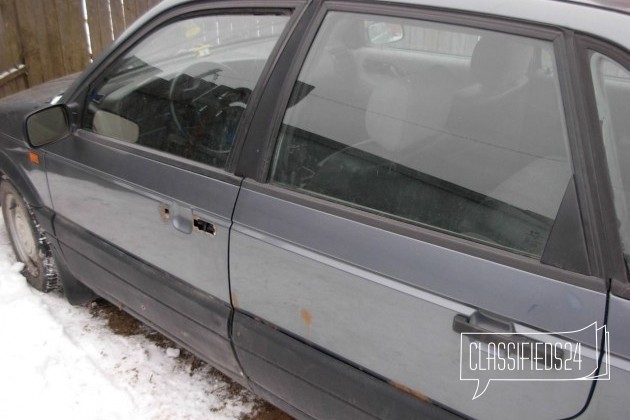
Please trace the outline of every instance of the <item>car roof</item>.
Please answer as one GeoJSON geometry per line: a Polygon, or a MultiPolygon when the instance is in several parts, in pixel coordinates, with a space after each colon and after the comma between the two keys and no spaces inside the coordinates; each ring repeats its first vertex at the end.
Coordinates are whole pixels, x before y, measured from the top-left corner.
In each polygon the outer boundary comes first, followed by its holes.
{"type": "Polygon", "coordinates": [[[592,6],[603,8],[620,12],[630,13],[630,2],[627,0],[555,0],[558,1],[564,1],[570,3],[575,3],[583,5],[592,6]]]}
{"type": "MultiPolygon", "coordinates": [[[[390,4],[394,3],[420,5],[440,10],[459,10],[491,16],[495,16],[540,23],[567,28],[586,33],[610,40],[625,48],[630,50],[630,2],[625,0],[473,0],[377,0],[372,2],[390,4]]],[[[195,0],[166,0],[160,3],[139,21],[145,21],[159,13],[182,4],[193,3],[200,3],[195,0]]],[[[261,6],[268,5],[268,1],[260,0],[261,6]]]]}

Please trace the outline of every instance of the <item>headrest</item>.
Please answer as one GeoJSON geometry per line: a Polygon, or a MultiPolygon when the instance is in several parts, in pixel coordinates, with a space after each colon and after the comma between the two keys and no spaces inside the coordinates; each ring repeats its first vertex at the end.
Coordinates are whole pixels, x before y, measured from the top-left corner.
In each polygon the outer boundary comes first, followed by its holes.
{"type": "Polygon", "coordinates": [[[518,37],[504,34],[490,34],[483,37],[476,45],[471,60],[471,72],[474,78],[481,84],[483,89],[496,93],[509,89],[527,74],[533,56],[534,46],[518,37]]]}
{"type": "Polygon", "coordinates": [[[413,144],[422,142],[442,133],[451,107],[455,86],[452,76],[447,69],[440,66],[434,66],[419,73],[399,79],[392,79],[375,88],[369,99],[366,114],[366,128],[371,140],[390,152],[403,151],[413,144]]]}

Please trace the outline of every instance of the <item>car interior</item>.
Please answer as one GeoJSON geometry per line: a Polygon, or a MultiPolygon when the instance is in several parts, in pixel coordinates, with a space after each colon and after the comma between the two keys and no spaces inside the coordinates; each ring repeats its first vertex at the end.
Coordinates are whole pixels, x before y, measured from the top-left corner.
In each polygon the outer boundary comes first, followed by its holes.
{"type": "MultiPolygon", "coordinates": [[[[202,18],[185,20],[166,27],[152,37],[139,43],[94,84],[88,97],[88,104],[84,126],[88,129],[103,135],[217,167],[224,167],[233,144],[239,121],[266,61],[278,38],[287,19],[284,15],[256,16],[257,30],[253,33],[246,29],[252,25],[247,16],[239,17],[244,29],[233,23],[227,29],[222,26],[222,19],[202,18]],[[222,31],[215,30],[218,25],[222,31]]],[[[239,23],[239,18],[232,17],[232,21],[239,23]]]]}

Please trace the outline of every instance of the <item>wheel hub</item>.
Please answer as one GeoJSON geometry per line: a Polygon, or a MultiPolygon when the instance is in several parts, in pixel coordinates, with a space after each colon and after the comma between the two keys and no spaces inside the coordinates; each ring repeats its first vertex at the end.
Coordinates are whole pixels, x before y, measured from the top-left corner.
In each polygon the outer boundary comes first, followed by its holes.
{"type": "Polygon", "coordinates": [[[36,251],[37,247],[33,235],[29,220],[26,220],[24,213],[21,208],[16,212],[15,219],[15,227],[18,243],[25,256],[31,259],[36,255],[36,251]]]}

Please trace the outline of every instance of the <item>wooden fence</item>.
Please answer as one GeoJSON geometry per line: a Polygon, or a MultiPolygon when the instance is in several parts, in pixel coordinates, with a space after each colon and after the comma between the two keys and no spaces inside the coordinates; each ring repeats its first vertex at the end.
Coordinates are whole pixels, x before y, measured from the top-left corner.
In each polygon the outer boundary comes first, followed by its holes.
{"type": "Polygon", "coordinates": [[[0,0],[0,98],[51,79],[82,70],[88,63],[108,46],[121,32],[160,0],[0,0]]]}

